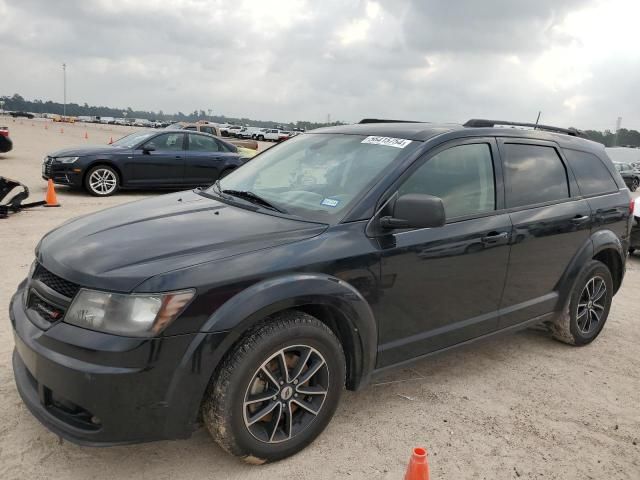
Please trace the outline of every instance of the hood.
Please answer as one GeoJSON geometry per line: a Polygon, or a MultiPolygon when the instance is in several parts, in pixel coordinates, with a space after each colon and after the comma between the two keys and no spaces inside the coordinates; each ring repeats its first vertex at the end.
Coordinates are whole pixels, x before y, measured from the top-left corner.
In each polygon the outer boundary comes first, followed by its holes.
{"type": "Polygon", "coordinates": [[[56,151],[47,155],[51,157],[72,156],[84,156],[104,154],[113,154],[119,151],[129,150],[131,149],[116,146],[102,145],[94,145],[90,146],[81,146],[68,148],[56,151]]]}
{"type": "Polygon", "coordinates": [[[195,192],[179,192],[131,203],[72,220],[47,234],[42,240],[36,252],[39,262],[54,274],[85,287],[115,291],[128,292],[150,277],[166,272],[300,240],[320,234],[326,229],[326,225],[298,221],[248,210],[205,197],[195,192]]]}

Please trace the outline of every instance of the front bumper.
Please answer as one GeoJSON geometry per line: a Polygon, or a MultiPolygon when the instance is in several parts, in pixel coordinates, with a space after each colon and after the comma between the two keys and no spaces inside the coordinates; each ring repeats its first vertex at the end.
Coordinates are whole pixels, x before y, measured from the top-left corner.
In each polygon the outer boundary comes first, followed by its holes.
{"type": "Polygon", "coordinates": [[[50,158],[47,158],[42,165],[42,177],[45,181],[50,179],[57,184],[68,185],[76,187],[82,187],[83,171],[75,164],[61,164],[50,158]]]}
{"type": "Polygon", "coordinates": [[[10,318],[14,329],[15,347],[13,358],[13,368],[17,388],[24,402],[35,417],[56,434],[75,443],[94,446],[133,443],[164,439],[187,438],[197,426],[198,409],[203,389],[199,371],[193,368],[197,363],[193,357],[198,350],[192,344],[203,334],[193,334],[147,339],[121,337],[88,330],[58,322],[45,331],[30,321],[23,300],[24,282],[10,303],[10,318]]]}

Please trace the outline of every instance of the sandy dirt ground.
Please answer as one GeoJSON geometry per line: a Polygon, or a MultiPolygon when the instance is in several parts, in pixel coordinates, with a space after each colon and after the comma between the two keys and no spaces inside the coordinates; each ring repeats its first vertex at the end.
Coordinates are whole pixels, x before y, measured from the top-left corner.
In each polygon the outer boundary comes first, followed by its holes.
{"type": "MultiPolygon", "coordinates": [[[[118,478],[161,479],[369,478],[402,479],[412,446],[424,446],[428,449],[433,479],[640,479],[640,257],[630,258],[624,285],[614,300],[608,323],[599,339],[590,346],[576,349],[554,341],[544,332],[533,329],[499,337],[433,357],[392,373],[359,393],[346,392],[331,424],[312,446],[290,459],[261,467],[249,466],[219,450],[202,428],[188,440],[106,448],[83,448],[59,439],[40,424],[23,405],[16,390],[11,367],[13,340],[7,309],[16,285],[26,276],[36,244],[43,234],[69,218],[158,193],[150,192],[126,193],[102,200],[61,188],[57,189],[62,208],[30,210],[0,221],[0,479],[114,479],[118,478]]],[[[12,152],[0,155],[0,175],[16,178],[30,186],[34,201],[44,195],[45,185],[39,176],[42,156],[58,148],[79,144],[105,143],[132,128],[67,125],[63,127],[49,123],[46,131],[42,121],[0,119],[10,127],[15,146],[12,152]]]]}

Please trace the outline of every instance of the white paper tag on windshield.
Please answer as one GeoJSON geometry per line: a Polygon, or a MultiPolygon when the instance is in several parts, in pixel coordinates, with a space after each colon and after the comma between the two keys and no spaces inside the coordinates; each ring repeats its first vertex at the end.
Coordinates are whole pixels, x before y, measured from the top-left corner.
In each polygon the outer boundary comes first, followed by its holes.
{"type": "Polygon", "coordinates": [[[375,136],[367,136],[361,143],[380,145],[389,146],[397,148],[404,148],[411,143],[412,140],[389,137],[375,136]]]}

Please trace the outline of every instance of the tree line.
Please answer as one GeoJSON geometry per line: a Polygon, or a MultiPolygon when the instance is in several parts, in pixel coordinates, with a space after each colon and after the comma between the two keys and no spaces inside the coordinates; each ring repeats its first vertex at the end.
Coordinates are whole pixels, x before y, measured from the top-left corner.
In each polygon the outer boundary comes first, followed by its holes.
{"type": "Polygon", "coordinates": [[[218,123],[227,123],[260,127],[272,127],[281,126],[300,128],[307,130],[326,126],[343,124],[340,122],[324,123],[304,121],[298,121],[286,124],[274,121],[256,120],[244,117],[240,118],[228,117],[224,115],[210,115],[202,109],[187,113],[180,112],[174,113],[166,113],[161,110],[155,111],[134,110],[130,107],[124,108],[117,108],[102,106],[91,106],[87,104],[67,103],[66,107],[61,103],[37,99],[33,100],[27,100],[17,93],[12,96],[0,96],[0,102],[3,102],[3,110],[22,111],[34,113],[46,113],[62,115],[64,111],[69,116],[92,116],[122,118],[136,118],[161,121],[175,121],[194,122],[200,120],[206,120],[218,123]]]}
{"type": "MultiPolygon", "coordinates": [[[[72,116],[87,116],[141,118],[162,121],[179,121],[192,122],[200,120],[206,120],[218,123],[227,123],[265,127],[275,127],[282,124],[280,122],[256,120],[244,117],[240,118],[229,117],[222,115],[210,115],[201,109],[186,114],[182,112],[167,114],[162,111],[152,111],[134,110],[130,107],[124,108],[117,108],[102,106],[91,106],[87,104],[67,103],[66,108],[66,114],[72,116]]],[[[11,96],[0,96],[0,101],[4,102],[3,109],[14,111],[25,111],[35,113],[47,113],[63,115],[64,105],[61,103],[36,99],[32,101],[24,99],[21,95],[15,94],[11,96]]],[[[608,147],[619,146],[625,146],[640,147],[640,131],[621,128],[617,132],[590,130],[583,131],[584,136],[589,139],[603,144],[608,147]]],[[[308,130],[326,126],[343,124],[340,122],[323,123],[319,122],[297,121],[284,125],[288,128],[293,127],[308,130]]]]}

